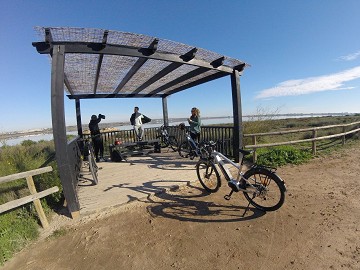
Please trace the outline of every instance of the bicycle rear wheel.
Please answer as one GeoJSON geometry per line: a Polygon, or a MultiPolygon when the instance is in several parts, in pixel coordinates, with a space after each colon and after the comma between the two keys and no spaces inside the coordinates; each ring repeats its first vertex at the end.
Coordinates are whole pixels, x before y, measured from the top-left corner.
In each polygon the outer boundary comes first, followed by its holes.
{"type": "Polygon", "coordinates": [[[217,192],[221,185],[221,181],[220,176],[213,162],[204,160],[200,160],[196,165],[196,169],[198,178],[201,184],[204,188],[206,190],[209,192],[217,192]]]}
{"type": "Polygon", "coordinates": [[[88,156],[89,169],[92,175],[93,181],[93,182],[96,186],[98,183],[98,167],[95,160],[95,156],[91,147],[89,152],[90,152],[88,156]]]}
{"type": "Polygon", "coordinates": [[[190,154],[191,150],[191,148],[188,142],[186,141],[185,141],[181,143],[178,150],[180,156],[186,158],[188,158],[190,154]]]}
{"type": "Polygon", "coordinates": [[[168,142],[169,140],[169,145],[173,151],[178,151],[178,144],[177,140],[175,136],[169,136],[168,142]]]}
{"type": "Polygon", "coordinates": [[[274,211],[280,208],[284,204],[285,198],[285,194],[286,188],[284,183],[276,174],[265,168],[258,167],[254,167],[245,173],[243,177],[249,181],[255,188],[247,186],[246,190],[250,191],[252,188],[255,192],[245,192],[243,193],[246,199],[255,207],[261,210],[266,211],[274,211]]]}

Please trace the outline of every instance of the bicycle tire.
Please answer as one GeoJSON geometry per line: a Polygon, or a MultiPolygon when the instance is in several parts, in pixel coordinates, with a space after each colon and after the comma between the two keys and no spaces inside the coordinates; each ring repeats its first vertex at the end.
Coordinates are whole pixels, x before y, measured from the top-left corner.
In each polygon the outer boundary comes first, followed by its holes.
{"type": "MultiPolygon", "coordinates": [[[[280,208],[284,204],[285,198],[285,194],[286,188],[284,182],[276,174],[265,168],[259,167],[254,167],[249,170],[245,173],[243,177],[248,180],[251,184],[255,186],[257,191],[262,189],[262,191],[257,197],[254,193],[242,192],[249,203],[258,209],[264,211],[274,211],[280,208]],[[269,188],[270,184],[272,186],[269,188]]],[[[247,187],[248,189],[252,187],[247,187]]]]}
{"type": "Polygon", "coordinates": [[[196,170],[198,178],[198,179],[205,190],[211,193],[218,191],[221,185],[221,181],[220,176],[218,172],[214,163],[210,161],[203,160],[199,160],[196,165],[196,170]]]}
{"type": "Polygon", "coordinates": [[[98,167],[95,160],[95,156],[93,152],[92,148],[89,149],[88,161],[89,165],[89,169],[92,175],[93,181],[93,182],[96,186],[98,183],[98,167]]]}
{"type": "Polygon", "coordinates": [[[188,158],[190,154],[191,150],[191,148],[188,142],[189,141],[185,141],[181,143],[178,150],[180,156],[184,158],[188,158]]]}
{"type": "Polygon", "coordinates": [[[178,151],[178,142],[175,136],[169,136],[169,139],[168,140],[170,148],[174,151],[178,151]]]}

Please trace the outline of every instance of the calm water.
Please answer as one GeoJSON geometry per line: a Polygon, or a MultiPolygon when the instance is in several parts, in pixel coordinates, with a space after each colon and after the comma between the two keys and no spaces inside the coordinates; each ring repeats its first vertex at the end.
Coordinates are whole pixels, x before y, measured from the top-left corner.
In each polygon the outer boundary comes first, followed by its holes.
{"type": "MultiPolygon", "coordinates": [[[[42,140],[52,140],[54,135],[50,134],[40,134],[38,135],[34,135],[24,136],[12,139],[5,140],[6,145],[15,145],[20,143],[25,140],[39,141],[42,140]]],[[[233,117],[228,117],[230,118],[220,118],[206,119],[202,119],[202,125],[221,124],[229,123],[233,123],[233,117]]],[[[114,127],[120,130],[128,130],[132,129],[132,125],[126,125],[122,126],[116,126],[114,127]]],[[[149,128],[152,127],[159,127],[162,123],[157,122],[159,123],[150,124],[146,124],[143,126],[149,128]]],[[[278,117],[272,117],[275,118],[300,118],[305,116],[280,116],[278,117]]],[[[170,122],[170,126],[177,125],[185,121],[180,121],[178,122],[170,122]]],[[[66,134],[72,135],[76,135],[78,131],[72,131],[74,132],[69,132],[66,134]]],[[[1,147],[4,143],[5,142],[1,141],[0,145],[1,147]]],[[[245,122],[247,119],[246,115],[243,119],[245,122]]],[[[315,113],[314,116],[316,116],[315,113]]]]}

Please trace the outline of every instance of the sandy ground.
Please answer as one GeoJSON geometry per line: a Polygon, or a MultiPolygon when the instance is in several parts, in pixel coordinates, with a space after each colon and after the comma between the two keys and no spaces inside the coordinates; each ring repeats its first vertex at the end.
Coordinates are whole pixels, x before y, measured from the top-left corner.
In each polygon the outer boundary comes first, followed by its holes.
{"type": "Polygon", "coordinates": [[[275,212],[263,213],[251,207],[244,217],[242,215],[247,204],[242,194],[237,194],[228,202],[223,197],[230,189],[224,184],[217,193],[209,195],[203,192],[198,183],[169,192],[159,194],[143,201],[132,202],[100,216],[91,216],[63,226],[62,235],[44,238],[26,248],[5,265],[2,269],[171,269],[356,269],[360,269],[360,204],[359,199],[360,183],[360,142],[350,147],[345,147],[329,156],[316,158],[309,163],[297,166],[286,166],[278,169],[278,173],[286,182],[288,189],[284,206],[275,212]]]}

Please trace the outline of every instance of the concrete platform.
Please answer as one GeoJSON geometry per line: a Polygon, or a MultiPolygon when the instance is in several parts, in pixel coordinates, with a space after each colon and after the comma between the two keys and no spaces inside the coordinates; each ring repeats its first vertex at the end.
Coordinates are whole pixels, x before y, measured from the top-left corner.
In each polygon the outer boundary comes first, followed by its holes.
{"type": "Polygon", "coordinates": [[[86,175],[79,181],[78,188],[78,196],[80,204],[80,215],[100,213],[107,209],[121,205],[132,201],[141,199],[143,200],[156,193],[161,192],[165,189],[171,189],[197,180],[196,170],[195,167],[197,160],[193,160],[181,158],[178,153],[167,149],[162,149],[162,153],[152,153],[145,155],[128,157],[126,162],[101,162],[97,165],[102,168],[98,171],[99,185],[93,185],[86,175]]]}

